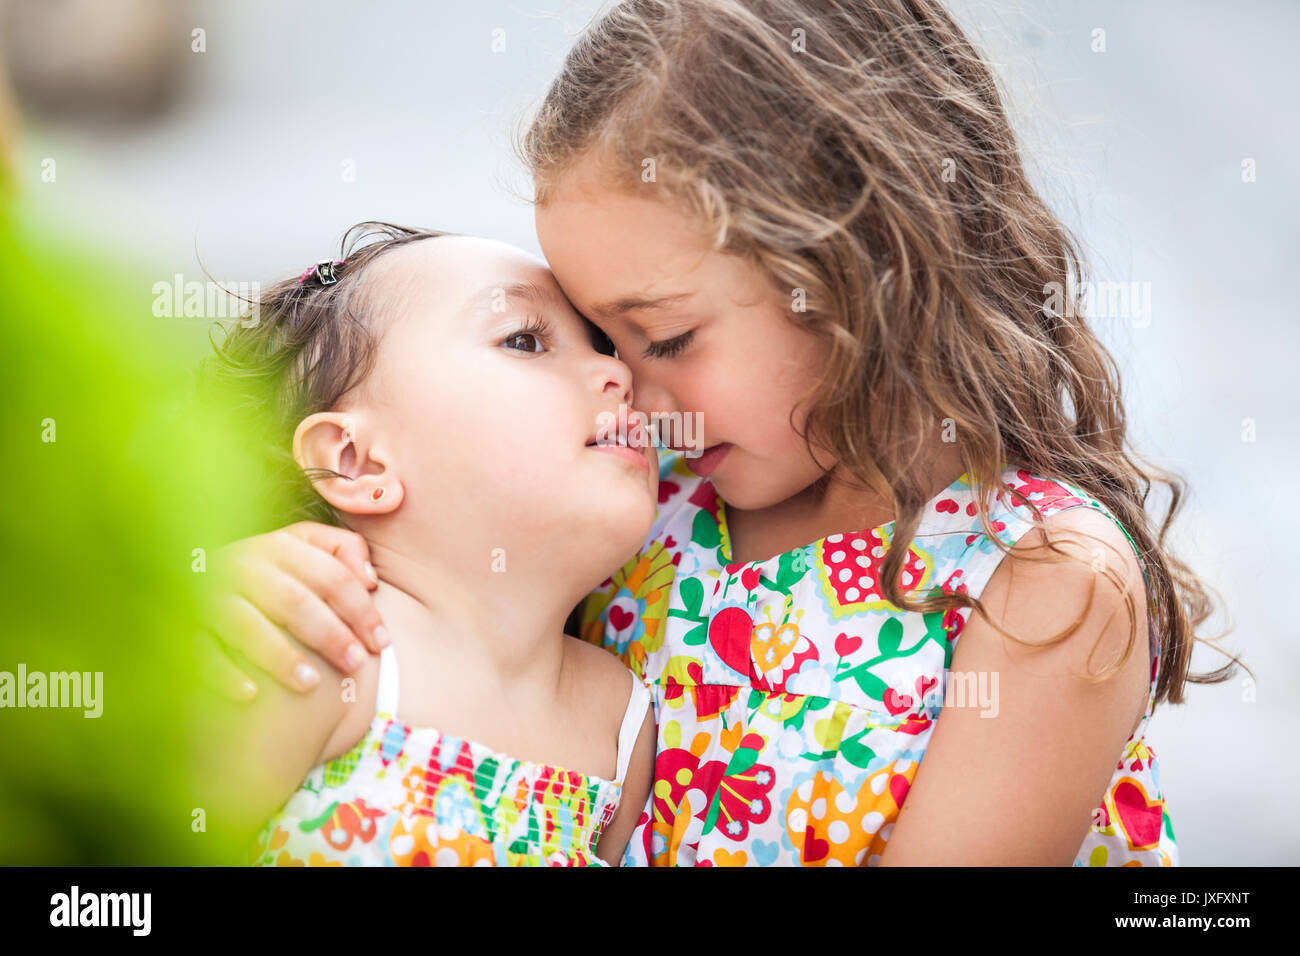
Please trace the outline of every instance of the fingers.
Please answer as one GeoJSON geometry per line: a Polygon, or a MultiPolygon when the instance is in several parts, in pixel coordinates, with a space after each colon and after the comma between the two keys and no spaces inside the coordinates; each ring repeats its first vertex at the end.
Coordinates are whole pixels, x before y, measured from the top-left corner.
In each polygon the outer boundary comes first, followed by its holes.
{"type": "Polygon", "coordinates": [[[206,630],[202,630],[195,634],[195,649],[200,678],[204,685],[221,696],[238,703],[248,702],[257,694],[257,688],[254,682],[233,663],[214,634],[206,630]]]}
{"type": "Polygon", "coordinates": [[[242,593],[305,644],[345,671],[352,671],[363,661],[365,649],[377,654],[388,642],[379,613],[367,588],[333,555],[292,535],[275,535],[268,543],[265,558],[273,563],[280,574],[244,575],[242,593]],[[349,664],[350,646],[358,639],[366,646],[354,652],[353,663],[349,664]]]}
{"type": "MultiPolygon", "coordinates": [[[[318,655],[342,673],[353,673],[365,660],[368,652],[379,653],[389,642],[370,592],[377,584],[365,540],[344,529],[304,522],[282,530],[240,541],[224,548],[219,577],[221,585],[208,591],[208,611],[204,623],[222,643],[248,660],[236,656],[235,669],[259,667],[286,686],[303,692],[320,680],[318,655]]],[[[209,661],[213,679],[231,689],[228,653],[224,662],[209,661]]]]}
{"type": "Polygon", "coordinates": [[[378,578],[370,560],[368,544],[361,535],[342,528],[311,522],[300,522],[282,530],[319,549],[335,556],[347,567],[369,591],[377,587],[378,578]]]}
{"type": "Polygon", "coordinates": [[[247,657],[249,661],[286,686],[301,691],[310,690],[320,681],[320,672],[307,659],[293,640],[249,600],[239,594],[222,594],[214,600],[211,612],[217,632],[224,635],[226,643],[247,657]]]}

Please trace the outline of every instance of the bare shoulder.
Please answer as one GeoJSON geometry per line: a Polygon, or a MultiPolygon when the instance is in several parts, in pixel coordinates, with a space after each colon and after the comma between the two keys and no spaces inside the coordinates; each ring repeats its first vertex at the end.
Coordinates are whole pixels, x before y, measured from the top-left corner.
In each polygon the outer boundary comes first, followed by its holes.
{"type": "Polygon", "coordinates": [[[354,674],[346,675],[336,670],[327,662],[322,662],[322,685],[326,694],[332,695],[335,699],[329,706],[330,711],[340,715],[332,734],[323,747],[320,757],[322,761],[333,759],[349,752],[361,741],[372,723],[377,701],[380,664],[379,656],[371,654],[354,674]]]}
{"type": "Polygon", "coordinates": [[[581,681],[591,699],[598,701],[600,711],[610,713],[620,720],[625,709],[632,689],[634,677],[631,672],[616,655],[605,649],[570,635],[566,635],[566,653],[573,665],[574,671],[581,681]]]}
{"type": "Polygon", "coordinates": [[[1142,570],[1133,547],[1119,526],[1105,514],[1092,507],[1074,507],[1047,516],[1043,528],[1033,528],[1024,534],[998,569],[985,592],[990,599],[1016,599],[1007,609],[1013,615],[1021,607],[1031,611],[1040,626],[1055,618],[1072,620],[1085,604],[1110,613],[1131,602],[1140,612],[1146,605],[1142,570]]]}
{"type": "Polygon", "coordinates": [[[1081,506],[1060,511],[1045,518],[1044,527],[1028,530],[1000,564],[981,596],[992,622],[972,618],[961,640],[1002,640],[999,627],[1025,643],[1003,642],[1005,655],[1041,675],[1068,676],[1087,682],[1102,679],[1124,698],[1144,704],[1150,664],[1147,642],[1146,591],[1141,568],[1132,544],[1114,521],[1095,508],[1081,506]]]}

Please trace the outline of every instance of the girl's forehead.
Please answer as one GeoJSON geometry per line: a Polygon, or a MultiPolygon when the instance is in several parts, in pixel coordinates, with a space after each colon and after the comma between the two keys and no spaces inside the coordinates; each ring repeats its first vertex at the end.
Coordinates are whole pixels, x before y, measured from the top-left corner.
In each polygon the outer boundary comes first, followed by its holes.
{"type": "Polygon", "coordinates": [[[373,263],[372,272],[367,278],[370,294],[385,298],[389,306],[428,306],[444,312],[456,313],[481,304],[521,297],[525,293],[535,298],[564,298],[544,261],[522,250],[501,242],[473,237],[445,236],[413,243],[393,250],[373,263]]]}

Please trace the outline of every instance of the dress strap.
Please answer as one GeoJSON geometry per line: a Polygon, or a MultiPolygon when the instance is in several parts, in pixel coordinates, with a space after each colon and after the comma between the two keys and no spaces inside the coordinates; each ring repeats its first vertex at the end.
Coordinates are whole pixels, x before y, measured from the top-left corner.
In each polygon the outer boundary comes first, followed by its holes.
{"type": "Polygon", "coordinates": [[[376,698],[376,713],[386,713],[396,718],[399,700],[399,672],[394,649],[391,644],[381,650],[380,657],[378,687],[376,698]]]}
{"type": "Polygon", "coordinates": [[[620,729],[618,743],[616,783],[622,785],[646,713],[650,703],[650,692],[635,674],[630,674],[633,683],[633,687],[620,729]]]}

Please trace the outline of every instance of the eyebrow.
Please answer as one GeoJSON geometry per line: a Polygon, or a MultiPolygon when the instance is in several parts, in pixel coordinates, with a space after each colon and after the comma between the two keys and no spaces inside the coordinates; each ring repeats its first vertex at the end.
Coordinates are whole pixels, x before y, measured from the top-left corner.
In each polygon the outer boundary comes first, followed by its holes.
{"type": "Polygon", "coordinates": [[[493,284],[482,288],[468,297],[463,307],[492,315],[491,304],[498,299],[520,299],[539,304],[549,301],[554,302],[562,301],[562,297],[553,290],[547,289],[531,281],[517,281],[513,282],[493,284]]]}
{"type": "Polygon", "coordinates": [[[650,298],[632,296],[597,304],[592,307],[592,313],[604,317],[612,317],[621,316],[633,311],[653,311],[667,309],[683,300],[691,297],[691,293],[680,293],[676,294],[650,298]]]}

